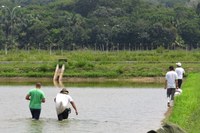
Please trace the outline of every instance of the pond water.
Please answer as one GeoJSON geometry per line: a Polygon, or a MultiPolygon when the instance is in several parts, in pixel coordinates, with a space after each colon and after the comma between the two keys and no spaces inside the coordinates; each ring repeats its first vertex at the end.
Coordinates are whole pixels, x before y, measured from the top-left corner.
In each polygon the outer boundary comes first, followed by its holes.
{"type": "Polygon", "coordinates": [[[72,112],[69,116],[69,119],[62,121],[61,122],[57,120],[54,101],[53,100],[56,95],[60,90],[60,89],[53,86],[43,86],[42,89],[46,95],[46,103],[42,104],[42,109],[41,116],[39,121],[35,121],[30,118],[31,116],[28,106],[29,102],[25,100],[25,96],[29,90],[35,86],[25,85],[14,85],[16,86],[1,85],[0,90],[1,94],[0,99],[1,110],[0,117],[0,132],[5,133],[11,133],[13,132],[22,133],[88,133],[145,133],[152,129],[157,129],[160,127],[162,119],[164,118],[164,113],[167,111],[165,90],[162,88],[143,88],[121,87],[68,87],[68,89],[75,102],[78,109],[79,115],[77,116],[72,108],[72,112]]]}

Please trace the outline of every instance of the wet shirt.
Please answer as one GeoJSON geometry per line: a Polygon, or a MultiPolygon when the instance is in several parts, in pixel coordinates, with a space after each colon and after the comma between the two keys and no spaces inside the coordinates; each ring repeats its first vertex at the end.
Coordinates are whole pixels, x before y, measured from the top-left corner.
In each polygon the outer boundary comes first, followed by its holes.
{"type": "Polygon", "coordinates": [[[29,107],[32,109],[41,109],[41,105],[42,99],[46,98],[45,97],[44,92],[42,90],[38,89],[34,88],[36,89],[31,89],[28,94],[30,95],[30,102],[29,107]]]}
{"type": "Polygon", "coordinates": [[[58,93],[56,97],[56,100],[55,101],[57,114],[59,114],[63,112],[68,106],[68,103],[73,101],[72,97],[71,96],[66,94],[58,93]]]}

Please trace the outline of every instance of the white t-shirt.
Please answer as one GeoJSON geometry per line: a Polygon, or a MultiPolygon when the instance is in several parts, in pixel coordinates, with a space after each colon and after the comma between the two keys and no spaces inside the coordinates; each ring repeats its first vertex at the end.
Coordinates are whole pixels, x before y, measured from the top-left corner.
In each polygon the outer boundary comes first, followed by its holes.
{"type": "Polygon", "coordinates": [[[74,100],[72,98],[71,96],[66,94],[58,93],[56,97],[55,103],[56,107],[57,114],[59,114],[63,112],[68,106],[68,103],[74,100]]]}
{"type": "Polygon", "coordinates": [[[176,72],[174,71],[170,71],[168,72],[167,72],[165,77],[167,81],[167,88],[176,88],[176,81],[174,81],[178,79],[178,76],[176,72]]]}
{"type": "Polygon", "coordinates": [[[179,79],[183,79],[183,75],[185,72],[183,68],[181,67],[177,67],[175,70],[176,74],[177,72],[178,78],[179,79]]]}

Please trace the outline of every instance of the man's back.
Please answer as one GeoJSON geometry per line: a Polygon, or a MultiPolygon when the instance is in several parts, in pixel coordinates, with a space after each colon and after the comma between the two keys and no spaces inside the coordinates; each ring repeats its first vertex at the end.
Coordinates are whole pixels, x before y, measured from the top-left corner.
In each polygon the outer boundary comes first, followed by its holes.
{"type": "Polygon", "coordinates": [[[44,99],[44,94],[42,90],[38,89],[32,89],[29,91],[29,95],[31,96],[29,107],[30,105],[30,108],[35,109],[41,109],[41,104],[43,97],[44,99]]]}
{"type": "Polygon", "coordinates": [[[68,103],[74,100],[72,98],[70,95],[68,95],[60,93],[58,93],[56,97],[55,104],[56,102],[56,108],[57,114],[59,114],[63,112],[68,106],[68,103]]]}
{"type": "Polygon", "coordinates": [[[174,81],[176,81],[178,77],[176,72],[174,71],[170,71],[166,73],[166,77],[165,77],[167,81],[167,88],[176,88],[176,82],[174,81]]]}
{"type": "Polygon", "coordinates": [[[177,72],[178,78],[178,79],[182,79],[183,77],[184,72],[185,73],[184,69],[181,67],[177,67],[175,70],[176,74],[177,72]]]}

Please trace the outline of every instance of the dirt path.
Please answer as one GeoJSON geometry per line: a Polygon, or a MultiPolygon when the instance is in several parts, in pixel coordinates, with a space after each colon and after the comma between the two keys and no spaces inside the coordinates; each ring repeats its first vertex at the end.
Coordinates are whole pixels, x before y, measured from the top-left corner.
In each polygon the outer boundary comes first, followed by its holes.
{"type": "Polygon", "coordinates": [[[165,113],[164,115],[165,117],[162,121],[162,123],[165,123],[166,119],[170,116],[173,110],[173,107],[169,107],[165,113]]]}

